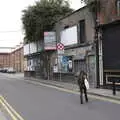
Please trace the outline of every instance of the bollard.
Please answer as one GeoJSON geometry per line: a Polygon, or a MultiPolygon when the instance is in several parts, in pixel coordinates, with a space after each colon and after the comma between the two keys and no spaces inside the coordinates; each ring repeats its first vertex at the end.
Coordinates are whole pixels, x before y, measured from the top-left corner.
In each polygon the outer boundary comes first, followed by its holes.
{"type": "Polygon", "coordinates": [[[116,90],[115,81],[113,79],[113,95],[116,95],[116,90]]]}

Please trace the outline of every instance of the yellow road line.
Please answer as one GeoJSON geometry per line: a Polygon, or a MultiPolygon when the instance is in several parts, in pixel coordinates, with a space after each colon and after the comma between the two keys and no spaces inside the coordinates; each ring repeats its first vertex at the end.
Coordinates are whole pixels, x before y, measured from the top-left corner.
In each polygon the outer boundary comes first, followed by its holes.
{"type": "MultiPolygon", "coordinates": [[[[4,97],[0,96],[0,98],[6,105],[15,115],[18,119],[16,120],[20,119],[18,120],[25,120],[11,107],[13,106],[10,106],[6,100],[5,101],[4,97]]],[[[14,120],[14,119],[13,118],[13,120],[14,120]]]]}
{"type": "MultiPolygon", "coordinates": [[[[54,88],[60,91],[61,91],[65,92],[79,95],[80,93],[76,91],[71,90],[63,88],[60,88],[56,86],[52,85],[44,84],[45,83],[40,83],[32,81],[27,81],[33,83],[34,84],[38,84],[45,87],[54,88]]],[[[107,98],[100,96],[92,95],[88,95],[89,97],[95,99],[99,100],[106,101],[117,104],[120,104],[120,101],[107,98]]]]}
{"type": "Polygon", "coordinates": [[[104,101],[106,101],[117,104],[120,104],[120,101],[107,98],[98,96],[93,95],[89,95],[90,98],[96,99],[104,101]]]}
{"type": "Polygon", "coordinates": [[[5,110],[6,110],[13,120],[18,120],[8,108],[2,101],[0,98],[0,105],[1,103],[5,110]]]}
{"type": "MultiPolygon", "coordinates": [[[[0,96],[0,102],[2,105],[6,110],[13,120],[19,120],[17,119],[21,120],[25,120],[11,107],[13,106],[10,106],[4,98],[5,97],[0,96]]],[[[80,93],[79,92],[66,89],[57,87],[52,85],[49,85],[41,83],[32,82],[32,83],[37,84],[38,84],[45,87],[54,88],[60,91],[64,91],[65,92],[79,95],[80,93]]],[[[116,100],[114,100],[107,98],[93,95],[89,95],[90,98],[101,100],[106,101],[112,102],[110,103],[120,104],[120,101],[116,100]]]]}

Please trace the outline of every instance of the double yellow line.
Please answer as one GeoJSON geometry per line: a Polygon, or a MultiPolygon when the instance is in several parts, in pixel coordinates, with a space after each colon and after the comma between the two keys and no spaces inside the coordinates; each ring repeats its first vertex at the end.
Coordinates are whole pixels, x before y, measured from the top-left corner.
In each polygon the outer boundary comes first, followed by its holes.
{"type": "Polygon", "coordinates": [[[24,120],[14,109],[10,106],[3,96],[0,96],[0,103],[8,114],[8,116],[9,114],[12,119],[13,120],[24,120]]]}

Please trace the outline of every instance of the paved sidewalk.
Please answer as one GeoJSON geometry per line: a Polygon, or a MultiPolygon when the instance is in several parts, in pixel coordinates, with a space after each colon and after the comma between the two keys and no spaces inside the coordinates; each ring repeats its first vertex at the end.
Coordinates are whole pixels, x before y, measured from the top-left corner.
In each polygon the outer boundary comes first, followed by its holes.
{"type": "Polygon", "coordinates": [[[5,116],[3,112],[0,111],[0,120],[8,120],[5,116]]]}
{"type": "MultiPolygon", "coordinates": [[[[75,91],[79,91],[78,86],[75,82],[73,83],[63,82],[50,80],[46,80],[33,78],[32,77],[30,78],[25,77],[24,79],[24,74],[22,73],[17,73],[15,74],[1,74],[15,79],[20,79],[25,80],[23,79],[28,80],[30,80],[43,83],[46,84],[47,84],[63,88],[75,91]]],[[[112,93],[112,90],[104,89],[90,88],[88,91],[89,94],[94,95],[105,97],[112,99],[119,100],[120,102],[120,91],[118,91],[117,90],[116,95],[115,97],[112,93]]]]}
{"type": "MultiPolygon", "coordinates": [[[[32,78],[23,78],[26,80],[30,80],[42,83],[51,85],[63,88],[75,91],[79,91],[78,85],[75,83],[70,83],[57,81],[49,80],[38,79],[32,78]]],[[[93,95],[104,97],[106,97],[110,99],[117,100],[119,100],[120,102],[120,91],[117,91],[115,97],[112,93],[112,90],[104,89],[95,88],[91,88],[88,90],[88,94],[93,95]]]]}

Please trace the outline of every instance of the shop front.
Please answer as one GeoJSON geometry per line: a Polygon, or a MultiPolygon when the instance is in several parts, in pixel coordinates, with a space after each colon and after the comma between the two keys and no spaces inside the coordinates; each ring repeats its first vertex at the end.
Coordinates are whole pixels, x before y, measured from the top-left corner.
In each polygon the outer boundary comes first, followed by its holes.
{"type": "Polygon", "coordinates": [[[88,75],[90,83],[92,87],[95,87],[95,80],[96,82],[95,77],[96,79],[95,75],[96,74],[95,70],[96,72],[95,61],[95,54],[89,54],[88,53],[89,50],[89,53],[93,52],[92,51],[92,46],[85,46],[87,47],[82,47],[70,49],[64,50],[64,54],[56,56],[55,63],[53,69],[54,67],[53,72],[55,81],[56,80],[72,82],[73,81],[74,83],[75,79],[75,76],[74,78],[75,73],[82,70],[86,72],[88,75]]]}

